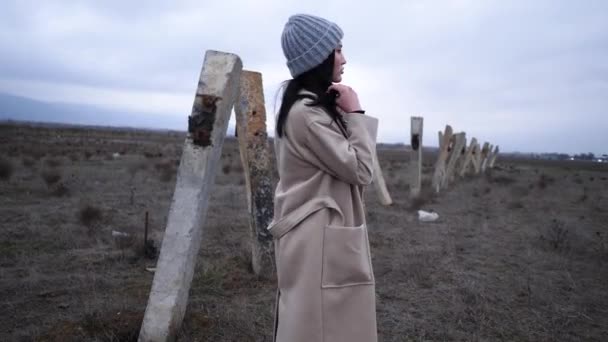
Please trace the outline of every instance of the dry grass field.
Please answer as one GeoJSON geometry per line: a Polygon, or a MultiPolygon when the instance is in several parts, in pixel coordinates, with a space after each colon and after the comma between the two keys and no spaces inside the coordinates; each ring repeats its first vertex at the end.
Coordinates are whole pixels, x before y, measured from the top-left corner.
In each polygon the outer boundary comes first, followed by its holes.
{"type": "MultiPolygon", "coordinates": [[[[497,167],[485,175],[464,177],[436,197],[426,191],[420,201],[408,200],[407,150],[379,146],[379,157],[394,205],[381,207],[371,186],[366,194],[373,263],[377,282],[377,314],[380,341],[608,341],[608,166],[599,164],[498,159],[497,167]],[[436,211],[441,217],[434,223],[418,222],[416,208],[436,211]]],[[[154,247],[144,251],[144,217],[149,214],[150,239],[159,248],[173,192],[184,133],[49,127],[4,124],[0,128],[0,341],[136,341],[154,274],[145,269],[155,266],[154,247]]],[[[208,212],[208,217],[186,315],[178,341],[270,341],[275,282],[259,280],[250,272],[245,183],[236,140],[227,138],[208,212]]],[[[433,170],[434,156],[426,153],[424,170],[426,190],[433,170]]]]}

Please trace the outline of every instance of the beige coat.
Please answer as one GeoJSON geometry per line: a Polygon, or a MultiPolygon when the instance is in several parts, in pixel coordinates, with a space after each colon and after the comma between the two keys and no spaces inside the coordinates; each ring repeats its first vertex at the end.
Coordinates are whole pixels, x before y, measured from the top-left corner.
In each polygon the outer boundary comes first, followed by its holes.
{"type": "Polygon", "coordinates": [[[275,140],[275,150],[280,180],[276,188],[274,218],[269,228],[274,237],[278,279],[274,340],[278,342],[373,342],[377,340],[374,278],[372,269],[363,198],[363,187],[372,182],[373,160],[377,130],[377,119],[361,114],[344,114],[347,125],[347,139],[323,108],[305,106],[312,101],[305,99],[296,102],[290,111],[285,129],[286,135],[275,140]]]}

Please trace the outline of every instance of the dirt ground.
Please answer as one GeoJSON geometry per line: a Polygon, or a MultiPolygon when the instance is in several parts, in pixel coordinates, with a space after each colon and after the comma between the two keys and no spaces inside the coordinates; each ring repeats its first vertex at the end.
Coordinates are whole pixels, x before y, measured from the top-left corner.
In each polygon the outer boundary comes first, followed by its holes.
{"type": "MultiPolygon", "coordinates": [[[[608,341],[608,166],[599,164],[498,159],[497,166],[485,175],[461,178],[436,197],[428,191],[417,201],[408,200],[408,153],[405,148],[379,147],[379,157],[394,204],[388,207],[380,205],[372,186],[366,194],[373,264],[377,282],[377,315],[380,341],[608,341]],[[441,219],[431,223],[418,222],[416,208],[436,211],[441,219]]],[[[148,212],[149,237],[159,248],[172,196],[184,133],[45,127],[3,124],[0,131],[0,341],[136,341],[154,274],[146,269],[155,265],[153,247],[144,252],[145,217],[148,212]]],[[[256,279],[249,268],[249,237],[244,178],[235,138],[226,140],[211,201],[204,236],[179,341],[271,341],[275,282],[256,279]]],[[[434,162],[433,154],[425,154],[424,185],[428,190],[434,162]]]]}

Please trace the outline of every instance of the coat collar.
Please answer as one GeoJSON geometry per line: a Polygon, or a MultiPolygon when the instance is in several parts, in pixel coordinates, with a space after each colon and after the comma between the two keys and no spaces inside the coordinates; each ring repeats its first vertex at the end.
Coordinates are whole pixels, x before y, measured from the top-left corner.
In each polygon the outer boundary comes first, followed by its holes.
{"type": "Polygon", "coordinates": [[[318,96],[314,93],[310,91],[305,89],[301,89],[298,93],[298,95],[303,95],[312,97],[316,99],[317,97],[318,96]]]}

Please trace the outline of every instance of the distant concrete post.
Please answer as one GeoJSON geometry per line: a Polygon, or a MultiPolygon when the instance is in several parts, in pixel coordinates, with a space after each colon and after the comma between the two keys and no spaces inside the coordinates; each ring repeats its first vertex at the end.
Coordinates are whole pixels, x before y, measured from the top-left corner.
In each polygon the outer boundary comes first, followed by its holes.
{"type": "Polygon", "coordinates": [[[481,152],[479,142],[478,144],[477,142],[473,148],[472,164],[473,163],[474,171],[475,175],[480,173],[481,165],[481,152]]]}
{"type": "Polygon", "coordinates": [[[421,190],[422,170],[422,157],[423,125],[423,117],[411,117],[411,146],[410,171],[410,177],[411,181],[410,190],[410,198],[414,198],[419,196],[421,190]]]}
{"type": "Polygon", "coordinates": [[[486,171],[488,168],[488,163],[490,160],[491,155],[492,157],[492,148],[495,146],[491,144],[488,146],[488,150],[486,153],[484,157],[481,161],[481,172],[486,172],[486,171]]]}
{"type": "Polygon", "coordinates": [[[380,166],[376,151],[374,151],[375,155],[373,157],[373,168],[374,166],[373,175],[373,184],[379,200],[381,204],[387,206],[393,204],[392,199],[386,185],[382,170],[380,166]]]}
{"type": "Polygon", "coordinates": [[[462,146],[460,155],[456,162],[452,176],[450,179],[450,182],[454,180],[457,174],[458,176],[460,172],[460,170],[465,159],[467,148],[467,146],[468,140],[465,138],[463,146],[462,146]]]}
{"type": "Polygon", "coordinates": [[[241,59],[237,55],[207,50],[205,57],[196,92],[192,112],[188,124],[189,134],[184,144],[175,189],[150,295],[144,316],[138,340],[140,342],[174,341],[183,319],[187,304],[189,292],[203,232],[210,193],[213,186],[231,111],[237,95],[242,65],[241,59]]]}
{"type": "Polygon", "coordinates": [[[464,140],[460,149],[460,152],[458,157],[454,165],[452,172],[450,173],[449,182],[453,182],[455,180],[456,176],[459,172],[461,165],[464,161],[467,148],[467,139],[465,134],[464,140]]]}
{"type": "Polygon", "coordinates": [[[446,172],[442,180],[441,188],[446,188],[453,179],[454,172],[456,164],[458,160],[462,154],[462,150],[466,143],[466,133],[462,132],[453,135],[453,149],[450,154],[448,162],[446,168],[446,172]]]}
{"type": "Polygon", "coordinates": [[[494,168],[494,165],[496,160],[499,153],[499,147],[498,144],[495,148],[493,153],[489,161],[488,167],[490,168],[494,168]]]}
{"type": "Polygon", "coordinates": [[[439,132],[439,147],[440,145],[437,161],[436,161],[434,173],[432,181],[432,185],[436,193],[439,193],[442,185],[442,180],[446,174],[446,162],[449,156],[449,152],[450,143],[452,136],[452,130],[451,126],[447,125],[445,129],[445,133],[439,132]]]}
{"type": "Polygon", "coordinates": [[[464,177],[465,174],[469,166],[472,162],[474,149],[477,144],[477,142],[476,138],[472,138],[472,139],[465,153],[463,162],[460,167],[459,174],[460,177],[464,177]]]}
{"type": "Polygon", "coordinates": [[[235,106],[236,117],[240,154],[245,176],[248,208],[250,216],[250,226],[252,250],[252,267],[255,274],[266,279],[271,278],[275,271],[272,244],[272,237],[267,228],[273,217],[273,194],[271,164],[266,127],[266,114],[264,100],[262,74],[250,71],[243,71],[241,75],[239,98],[235,106]]]}
{"type": "Polygon", "coordinates": [[[477,173],[481,172],[485,172],[484,162],[486,158],[489,151],[489,143],[487,142],[485,142],[478,157],[479,169],[477,172],[477,173]]]}

